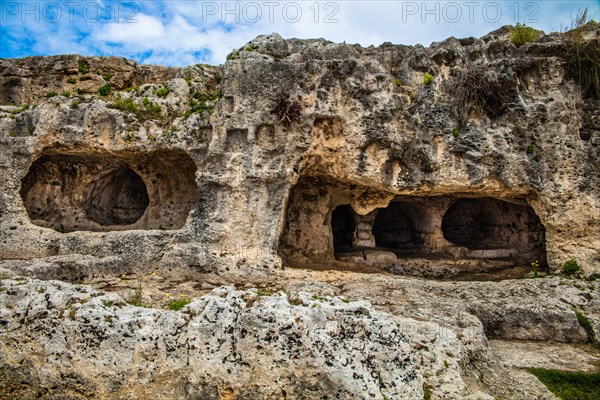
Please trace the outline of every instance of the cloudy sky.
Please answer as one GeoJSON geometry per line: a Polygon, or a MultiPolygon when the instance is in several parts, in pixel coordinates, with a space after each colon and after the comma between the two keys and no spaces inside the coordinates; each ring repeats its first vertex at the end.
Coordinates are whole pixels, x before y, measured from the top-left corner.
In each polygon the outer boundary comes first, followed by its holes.
{"type": "Polygon", "coordinates": [[[567,27],[579,10],[588,6],[593,17],[599,21],[600,6],[598,1],[547,0],[539,1],[477,1],[473,0],[455,1],[348,0],[340,1],[299,0],[295,1],[241,1],[149,0],[142,1],[86,0],[0,0],[0,58],[77,53],[87,55],[108,55],[123,56],[144,63],[182,66],[197,63],[221,64],[229,52],[243,45],[258,35],[276,32],[285,37],[312,38],[322,37],[334,41],[361,44],[365,46],[390,42],[400,44],[428,44],[452,36],[459,37],[480,36],[503,25],[521,22],[546,32],[559,31],[567,27]]]}

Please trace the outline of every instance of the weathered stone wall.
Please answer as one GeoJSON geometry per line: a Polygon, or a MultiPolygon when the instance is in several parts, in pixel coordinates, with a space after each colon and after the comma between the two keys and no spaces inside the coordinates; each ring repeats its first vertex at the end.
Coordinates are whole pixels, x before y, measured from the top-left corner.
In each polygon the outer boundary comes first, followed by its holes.
{"type": "MultiPolygon", "coordinates": [[[[78,254],[103,268],[116,263],[134,268],[184,266],[207,272],[245,273],[234,266],[277,268],[286,249],[332,255],[330,215],[337,205],[348,204],[361,216],[388,205],[396,196],[488,197],[530,205],[545,228],[547,262],[552,271],[560,269],[566,260],[576,259],[588,273],[600,270],[600,127],[595,116],[599,101],[582,96],[579,84],[567,78],[563,67],[564,37],[554,33],[517,49],[510,41],[505,28],[478,39],[460,41],[453,38],[427,47],[386,45],[367,48],[318,40],[284,40],[276,35],[258,37],[221,67],[194,66],[178,70],[153,69],[125,62],[133,72],[144,68],[155,84],[132,87],[149,80],[133,77],[116,80],[108,97],[83,92],[97,90],[95,85],[74,96],[84,74],[74,70],[82,57],[34,58],[23,60],[0,60],[0,87],[6,88],[2,103],[21,103],[0,108],[0,170],[4,178],[0,188],[0,256],[5,259],[27,259],[78,254]],[[64,233],[37,225],[29,218],[22,193],[24,180],[35,161],[48,152],[79,153],[131,154],[131,168],[141,176],[147,188],[153,184],[133,166],[135,158],[151,160],[160,151],[179,151],[195,163],[195,185],[185,179],[157,198],[149,190],[149,202],[167,202],[191,189],[195,199],[183,227],[146,226],[124,231],[94,232],[88,229],[64,233]],[[461,73],[481,69],[491,78],[511,84],[504,114],[491,116],[479,108],[470,111],[465,125],[457,113],[456,95],[461,73]],[[272,112],[279,92],[303,105],[299,119],[288,125],[272,112]],[[320,225],[305,214],[290,216],[289,206],[298,202],[326,217],[320,225]],[[69,96],[61,96],[63,75],[79,77],[69,96]],[[59,78],[32,81],[25,77],[31,69],[59,78]],[[319,182],[335,182],[341,189],[332,195],[319,182]],[[424,84],[424,72],[434,76],[431,85],[424,84]],[[55,89],[59,95],[45,99],[43,94],[55,89]]],[[[178,174],[178,160],[163,171],[169,176],[178,174]]],[[[598,40],[597,26],[591,24],[587,40],[598,40]]],[[[104,59],[84,59],[91,65],[104,59]]],[[[114,77],[101,78],[112,85],[114,77]]]]}

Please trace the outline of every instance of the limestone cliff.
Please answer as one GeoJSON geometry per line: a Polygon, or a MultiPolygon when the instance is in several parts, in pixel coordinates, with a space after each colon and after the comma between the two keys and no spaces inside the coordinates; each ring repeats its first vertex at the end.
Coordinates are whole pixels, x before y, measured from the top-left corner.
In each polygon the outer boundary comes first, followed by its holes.
{"type": "MultiPolygon", "coordinates": [[[[3,179],[1,196],[2,226],[1,254],[3,259],[29,259],[71,254],[100,258],[113,257],[132,267],[173,264],[215,271],[235,264],[242,257],[248,265],[280,266],[280,255],[292,262],[334,262],[331,213],[340,205],[349,204],[357,229],[353,247],[380,247],[371,231],[377,213],[392,202],[411,203],[396,213],[420,215],[410,228],[382,227],[413,238],[398,238],[412,251],[360,256],[387,269],[419,274],[419,267],[393,258],[409,259],[411,254],[424,265],[430,253],[449,260],[463,260],[467,270],[501,267],[485,260],[525,255],[512,264],[527,265],[536,260],[558,271],[566,260],[575,259],[589,272],[600,271],[599,139],[598,100],[583,96],[580,85],[566,76],[563,64],[564,36],[555,33],[518,48],[510,42],[505,28],[478,39],[450,39],[427,47],[388,45],[367,48],[318,40],[284,40],[276,35],[259,37],[231,55],[230,60],[221,67],[195,66],[179,69],[143,66],[122,59],[70,56],[1,60],[0,73],[3,103],[20,103],[2,106],[0,125],[3,179]],[[454,202],[467,198],[494,198],[502,205],[481,204],[488,216],[488,238],[455,240],[442,228],[446,211],[454,202]],[[483,84],[501,87],[482,103],[469,103],[483,84]],[[118,174],[130,176],[125,188],[113,186],[118,174]],[[298,108],[293,121],[281,113],[290,105],[298,108]],[[138,180],[145,191],[141,199],[132,194],[138,180]],[[513,205],[526,208],[503,212],[490,210],[513,205]],[[117,208],[122,209],[123,219],[108,215],[117,208]]],[[[448,229],[464,229],[470,220],[461,217],[447,222],[448,229]]],[[[597,40],[597,27],[587,27],[589,40],[597,40]]],[[[435,266],[427,273],[442,274],[435,266]]]]}
{"type": "MultiPolygon", "coordinates": [[[[197,65],[181,68],[145,66],[119,58],[65,56],[0,59],[0,272],[13,276],[0,289],[1,376],[3,383],[25,378],[32,386],[0,386],[0,394],[16,391],[29,398],[46,394],[34,388],[54,388],[53,395],[82,399],[96,391],[102,399],[128,392],[119,380],[128,379],[131,393],[149,398],[299,398],[363,398],[417,398],[430,391],[434,398],[526,398],[553,398],[518,373],[504,375],[486,339],[594,342],[598,331],[598,288],[553,278],[476,285],[407,279],[398,274],[434,278],[489,279],[493,277],[522,277],[531,272],[558,273],[568,260],[575,260],[586,277],[600,273],[600,102],[591,88],[565,68],[570,34],[551,34],[516,48],[504,27],[481,38],[449,39],[427,47],[386,44],[367,48],[321,40],[282,39],[278,34],[258,37],[230,55],[224,66],[197,65]],[[124,306],[123,298],[60,282],[45,283],[28,278],[81,281],[125,295],[132,275],[138,283],[156,273],[163,277],[145,289],[144,301],[164,301],[174,287],[189,296],[208,295],[191,303],[183,315],[124,306]],[[423,320],[451,329],[445,337],[430,333],[391,334],[389,328],[408,321],[423,320]],[[587,332],[579,325],[572,307],[585,310],[593,322],[587,332]],[[248,289],[259,286],[285,290],[270,300],[248,289]],[[64,336],[84,347],[85,358],[65,348],[64,336]],[[488,383],[473,377],[487,368],[494,372],[488,383]],[[341,294],[372,303],[347,303],[341,294]],[[109,372],[103,366],[112,359],[117,367],[109,372]],[[81,306],[66,299],[82,297],[81,306]],[[140,365],[135,376],[129,364],[140,365]],[[193,342],[203,335],[211,340],[193,342]]],[[[580,43],[598,49],[600,38],[599,24],[591,23],[578,30],[580,43]]]]}

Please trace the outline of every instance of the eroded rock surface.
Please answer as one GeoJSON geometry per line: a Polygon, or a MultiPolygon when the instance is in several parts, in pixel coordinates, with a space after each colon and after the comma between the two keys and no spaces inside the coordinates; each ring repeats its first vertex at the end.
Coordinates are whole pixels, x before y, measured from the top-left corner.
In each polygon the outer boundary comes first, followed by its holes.
{"type": "MultiPolygon", "coordinates": [[[[569,366],[576,365],[580,347],[595,357],[600,333],[600,294],[596,283],[554,277],[496,282],[490,279],[559,272],[568,260],[575,260],[589,279],[600,272],[600,103],[567,75],[564,64],[567,35],[552,34],[516,48],[504,27],[479,39],[451,39],[425,47],[386,44],[368,48],[319,40],[284,39],[275,34],[256,38],[218,67],[199,65],[176,69],[141,65],[118,58],[63,56],[0,61],[0,304],[0,396],[76,398],[98,397],[181,398],[313,398],[552,399],[552,395],[522,368],[548,361],[547,346],[528,351],[523,363],[507,362],[506,341],[560,342],[569,366]],[[497,87],[496,97],[473,101],[469,81],[497,87]],[[194,298],[182,312],[164,311],[169,298],[194,298]],[[130,307],[123,299],[143,288],[140,301],[155,308],[130,307]],[[485,282],[408,279],[403,274],[432,278],[480,279],[485,282]],[[91,283],[93,288],[54,280],[91,283]],[[487,338],[504,342],[489,348],[487,338]]],[[[582,41],[599,43],[598,24],[582,27],[582,41]]]]}
{"type": "MultiPolygon", "coordinates": [[[[565,35],[549,35],[518,48],[511,43],[504,28],[472,41],[447,40],[427,47],[384,44],[376,49],[317,40],[284,40],[276,34],[257,38],[232,55],[222,67],[194,66],[178,69],[142,66],[121,59],[68,56],[1,61],[0,85],[6,88],[0,112],[1,167],[2,171],[0,253],[4,259],[29,259],[74,254],[121,258],[124,265],[144,269],[151,265],[182,265],[223,273],[241,260],[254,269],[313,263],[333,265],[336,261],[385,266],[390,271],[428,276],[446,276],[515,267],[529,268],[532,261],[557,272],[567,260],[575,259],[588,274],[600,270],[599,131],[595,114],[599,101],[586,95],[564,69],[565,35]],[[398,226],[386,227],[397,239],[377,241],[373,234],[378,213],[393,204],[410,202],[416,197],[426,211],[413,210],[419,220],[410,233],[395,216],[398,226]],[[89,164],[95,159],[114,166],[113,173],[139,174],[149,197],[124,195],[121,200],[89,200],[89,193],[95,188],[113,196],[141,184],[118,186],[112,179],[99,182],[90,176],[107,173],[89,164]],[[356,217],[350,250],[363,255],[348,259],[336,254],[331,227],[333,210],[347,204],[356,217]],[[480,79],[503,89],[498,104],[460,108],[456,101],[470,81],[480,79]],[[459,200],[476,209],[454,216],[454,227],[470,225],[469,216],[482,219],[490,237],[473,243],[467,231],[444,232],[443,217],[459,200]],[[513,211],[491,210],[481,199],[515,206],[513,211]],[[142,234],[156,250],[134,244],[142,234]],[[119,229],[119,246],[107,246],[113,233],[119,229]],[[121,246],[132,248],[134,253],[123,256],[121,246]],[[430,84],[423,83],[425,73],[434,76],[430,84]],[[404,251],[407,243],[419,251],[404,251]],[[103,85],[86,86],[92,79],[103,85]]],[[[596,24],[585,26],[585,40],[598,41],[596,24]]]]}
{"type": "Polygon", "coordinates": [[[286,398],[384,398],[415,399],[423,396],[423,369],[441,374],[436,378],[456,385],[448,388],[456,399],[466,389],[454,370],[444,368],[441,360],[450,358],[442,352],[447,348],[455,348],[456,336],[447,331],[444,336],[434,323],[421,324],[419,331],[407,328],[417,325],[417,321],[399,318],[374,310],[368,302],[351,302],[338,298],[314,298],[305,293],[298,294],[291,303],[284,293],[259,297],[255,291],[237,291],[231,288],[220,288],[191,303],[181,312],[129,307],[118,295],[101,294],[88,287],[75,287],[64,283],[33,281],[21,284],[14,281],[4,281],[6,286],[1,296],[2,345],[1,349],[3,392],[17,391],[23,393],[23,398],[36,398],[51,391],[53,396],[83,397],[92,395],[104,398],[125,394],[139,398],[286,398]],[[22,387],[25,380],[29,387],[22,387]]]}

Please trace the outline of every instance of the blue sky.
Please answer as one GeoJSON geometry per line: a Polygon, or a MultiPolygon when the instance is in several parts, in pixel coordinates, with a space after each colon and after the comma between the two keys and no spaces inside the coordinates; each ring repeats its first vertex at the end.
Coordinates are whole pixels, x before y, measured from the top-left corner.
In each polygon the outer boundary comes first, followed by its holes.
{"type": "Polygon", "coordinates": [[[578,10],[587,6],[595,19],[599,20],[600,2],[560,0],[530,1],[515,0],[503,1],[433,1],[429,0],[403,1],[363,1],[357,0],[335,1],[298,0],[294,1],[259,0],[255,1],[200,1],[192,0],[136,1],[94,0],[22,0],[18,1],[0,0],[0,58],[77,53],[85,55],[110,55],[127,57],[142,63],[182,66],[197,63],[219,64],[224,62],[226,55],[258,35],[276,32],[285,37],[312,38],[322,37],[336,42],[359,43],[365,46],[390,42],[400,44],[428,44],[453,36],[457,37],[480,36],[504,25],[522,22],[547,32],[558,31],[568,26],[578,10]]]}

